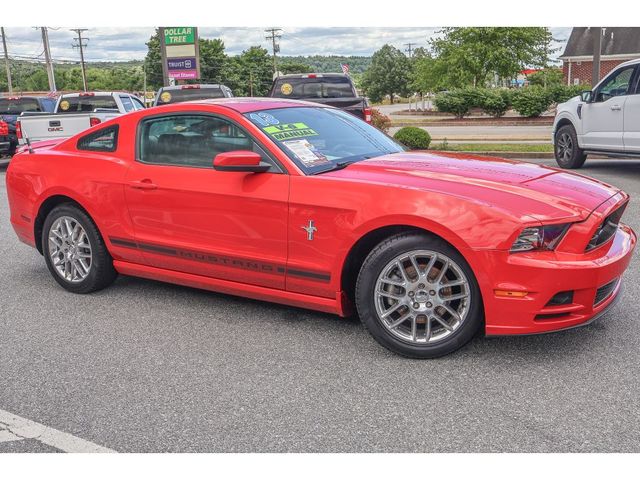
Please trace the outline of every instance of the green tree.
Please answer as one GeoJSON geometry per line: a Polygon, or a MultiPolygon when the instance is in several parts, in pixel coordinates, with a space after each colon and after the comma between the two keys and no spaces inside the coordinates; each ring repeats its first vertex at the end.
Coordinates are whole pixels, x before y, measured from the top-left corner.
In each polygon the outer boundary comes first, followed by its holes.
{"type": "Polygon", "coordinates": [[[392,46],[385,44],[381,49],[375,52],[372,58],[371,65],[364,75],[362,81],[362,86],[371,99],[376,102],[382,100],[386,94],[389,97],[392,104],[395,94],[406,95],[409,90],[409,85],[411,78],[411,65],[408,58],[399,50],[392,46]]]}
{"type": "Polygon", "coordinates": [[[148,88],[159,89],[163,84],[163,76],[160,44],[159,31],[158,28],[146,44],[148,49],[144,62],[144,70],[146,73],[148,88]]]}
{"type": "Polygon", "coordinates": [[[447,68],[449,81],[455,85],[466,79],[467,83],[476,86],[484,86],[493,74],[503,78],[510,78],[526,67],[546,67],[549,61],[549,56],[554,51],[550,46],[552,38],[549,28],[541,27],[457,27],[444,29],[442,37],[435,39],[431,42],[434,54],[447,68]]]}
{"type": "Polygon", "coordinates": [[[271,59],[267,50],[259,46],[253,46],[244,51],[239,56],[231,58],[230,67],[227,72],[227,85],[231,88],[236,96],[265,96],[272,84],[273,77],[271,59]]]}
{"type": "Polygon", "coordinates": [[[283,74],[311,73],[313,70],[311,66],[301,62],[297,62],[287,61],[278,65],[278,70],[283,74]]]}
{"type": "Polygon", "coordinates": [[[199,38],[200,67],[201,79],[202,83],[225,83],[225,77],[227,70],[227,64],[228,58],[225,52],[225,47],[224,42],[220,39],[205,39],[199,38]]]}
{"type": "Polygon", "coordinates": [[[549,86],[562,85],[563,83],[563,73],[561,69],[557,68],[549,68],[530,74],[527,78],[531,85],[549,86]]]}

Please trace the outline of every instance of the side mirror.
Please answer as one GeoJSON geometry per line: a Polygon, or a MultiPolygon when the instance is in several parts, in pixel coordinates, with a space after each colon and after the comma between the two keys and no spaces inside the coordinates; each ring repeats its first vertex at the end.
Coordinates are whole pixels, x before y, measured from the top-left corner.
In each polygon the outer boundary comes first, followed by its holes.
{"type": "Polygon", "coordinates": [[[592,103],[593,93],[592,91],[583,91],[582,93],[581,91],[580,98],[581,100],[586,103],[592,103]]]}
{"type": "Polygon", "coordinates": [[[221,153],[215,156],[213,162],[214,170],[223,171],[242,172],[259,173],[268,171],[272,165],[261,162],[261,156],[254,152],[246,150],[239,150],[237,151],[233,151],[221,153]]]}

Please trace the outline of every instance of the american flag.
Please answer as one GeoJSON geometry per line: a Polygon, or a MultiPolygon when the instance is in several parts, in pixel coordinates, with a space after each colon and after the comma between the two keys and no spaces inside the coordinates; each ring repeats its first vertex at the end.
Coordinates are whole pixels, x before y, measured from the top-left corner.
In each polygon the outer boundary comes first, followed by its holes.
{"type": "Polygon", "coordinates": [[[341,64],[341,68],[343,73],[346,75],[350,74],[349,73],[349,65],[347,64],[341,64]]]}

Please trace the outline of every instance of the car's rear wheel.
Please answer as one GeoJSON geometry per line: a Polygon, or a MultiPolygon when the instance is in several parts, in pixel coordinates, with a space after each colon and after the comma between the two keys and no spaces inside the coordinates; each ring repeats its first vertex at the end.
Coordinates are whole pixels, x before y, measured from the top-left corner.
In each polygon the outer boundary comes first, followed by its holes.
{"type": "Polygon", "coordinates": [[[579,148],[576,133],[574,127],[571,125],[564,125],[557,130],[555,137],[555,157],[557,162],[560,167],[568,169],[576,169],[582,167],[587,157],[583,150],[579,148]]]}
{"type": "Polygon", "coordinates": [[[47,266],[55,280],[64,288],[75,293],[89,293],[104,288],[113,282],[118,275],[113,266],[113,261],[96,226],[88,215],[74,204],[63,204],[53,209],[46,218],[43,226],[42,241],[43,252],[47,266]]]}
{"type": "Polygon", "coordinates": [[[384,241],[374,248],[363,263],[356,286],[356,304],[361,321],[376,340],[385,347],[404,356],[416,358],[433,358],[450,353],[467,343],[481,327],[483,316],[482,300],[476,279],[466,261],[453,247],[437,237],[420,233],[397,234],[384,241]]]}

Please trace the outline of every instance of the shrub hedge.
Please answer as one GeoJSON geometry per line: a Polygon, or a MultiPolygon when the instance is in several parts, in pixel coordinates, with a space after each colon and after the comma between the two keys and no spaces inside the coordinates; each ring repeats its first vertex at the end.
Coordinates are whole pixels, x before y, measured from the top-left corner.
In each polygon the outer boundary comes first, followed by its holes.
{"type": "Polygon", "coordinates": [[[586,90],[591,87],[584,85],[554,85],[547,87],[534,85],[517,89],[509,89],[499,88],[493,89],[469,87],[438,93],[433,102],[439,111],[453,114],[460,119],[468,114],[471,109],[479,108],[489,115],[496,117],[502,117],[511,107],[521,115],[528,117],[537,117],[546,111],[555,103],[562,103],[586,90]]]}
{"type": "Polygon", "coordinates": [[[403,127],[394,134],[394,139],[406,146],[408,148],[413,150],[420,149],[428,149],[431,142],[431,137],[427,131],[417,127],[412,127],[403,127]]]}

